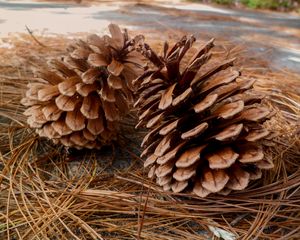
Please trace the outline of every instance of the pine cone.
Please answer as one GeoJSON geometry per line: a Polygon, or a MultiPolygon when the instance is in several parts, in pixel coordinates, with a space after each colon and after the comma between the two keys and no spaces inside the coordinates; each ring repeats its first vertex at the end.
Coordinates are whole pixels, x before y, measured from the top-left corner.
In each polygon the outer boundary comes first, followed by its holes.
{"type": "Polygon", "coordinates": [[[198,49],[194,56],[190,57],[188,63],[184,64],[182,60],[196,39],[193,36],[189,38],[184,37],[169,50],[168,44],[164,43],[163,56],[159,56],[146,44],[141,45],[140,52],[154,64],[153,68],[147,71],[133,82],[139,87],[137,92],[140,96],[134,105],[140,110],[138,127],[145,127],[150,130],[143,140],[142,145],[145,149],[140,156],[148,156],[143,166],[149,169],[148,176],[156,181],[165,191],[170,189],[174,192],[191,191],[200,197],[204,197],[211,193],[227,194],[233,190],[240,190],[245,189],[250,181],[261,177],[261,169],[269,169],[273,167],[272,161],[266,158],[260,141],[272,134],[261,124],[274,113],[261,103],[263,96],[251,88],[255,80],[243,77],[240,72],[233,67],[234,59],[221,60],[213,57],[210,51],[214,46],[213,39],[198,49]]]}
{"type": "Polygon", "coordinates": [[[134,39],[129,39],[127,31],[122,32],[117,25],[109,24],[109,30],[112,36],[106,36],[100,37],[94,34],[88,37],[87,42],[79,41],[75,44],[69,47],[69,55],[60,60],[53,60],[48,63],[49,69],[39,69],[37,72],[37,81],[33,83],[28,84],[28,89],[26,93],[26,97],[22,99],[22,104],[29,107],[24,113],[28,118],[27,122],[40,136],[52,139],[55,143],[59,142],[68,147],[74,147],[78,149],[85,148],[99,148],[104,145],[110,144],[117,136],[119,122],[122,117],[129,112],[129,108],[133,101],[132,91],[133,91],[132,81],[139,75],[142,70],[143,58],[141,54],[135,51],[134,44],[143,36],[138,36],[134,39]]]}

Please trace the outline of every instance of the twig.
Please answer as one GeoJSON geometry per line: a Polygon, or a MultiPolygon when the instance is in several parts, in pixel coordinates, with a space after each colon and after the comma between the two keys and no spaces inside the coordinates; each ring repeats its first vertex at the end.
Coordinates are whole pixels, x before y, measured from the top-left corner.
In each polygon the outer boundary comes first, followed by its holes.
{"type": "Polygon", "coordinates": [[[32,31],[31,31],[27,25],[25,25],[26,29],[34,41],[39,45],[43,47],[48,48],[48,46],[47,46],[42,43],[34,36],[32,31]]]}

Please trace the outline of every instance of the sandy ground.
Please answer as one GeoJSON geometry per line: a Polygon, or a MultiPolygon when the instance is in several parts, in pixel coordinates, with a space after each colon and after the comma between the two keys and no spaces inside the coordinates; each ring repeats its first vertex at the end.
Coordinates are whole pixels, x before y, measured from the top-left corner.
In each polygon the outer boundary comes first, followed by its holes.
{"type": "MultiPolygon", "coordinates": [[[[18,32],[26,32],[25,26],[27,26],[37,34],[49,35],[56,34],[72,34],[80,32],[103,32],[108,23],[114,22],[131,29],[142,31],[147,35],[151,33],[151,37],[163,40],[170,37],[177,37],[187,33],[194,34],[201,39],[206,40],[212,37],[229,41],[233,43],[246,45],[253,53],[267,60],[272,68],[285,69],[300,72],[300,17],[288,14],[229,9],[201,4],[182,2],[178,0],[168,1],[127,1],[94,1],[90,4],[76,4],[73,0],[58,4],[52,2],[16,1],[0,0],[0,37],[5,38],[11,33],[18,32]],[[167,32],[168,36],[162,36],[162,32],[167,32]]],[[[9,43],[1,39],[0,47],[9,47],[9,43]]]]}

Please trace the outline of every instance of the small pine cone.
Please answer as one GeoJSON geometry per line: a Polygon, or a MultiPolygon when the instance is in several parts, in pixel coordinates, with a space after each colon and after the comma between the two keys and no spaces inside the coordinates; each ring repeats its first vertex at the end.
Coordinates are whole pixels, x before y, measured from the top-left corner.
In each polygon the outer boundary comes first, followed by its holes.
{"type": "Polygon", "coordinates": [[[85,148],[100,148],[101,146],[110,144],[117,136],[119,122],[122,117],[129,112],[129,108],[133,103],[133,87],[132,82],[142,71],[143,58],[141,54],[135,51],[135,45],[143,36],[138,36],[134,39],[129,39],[127,31],[122,32],[117,25],[109,24],[109,30],[112,36],[106,36],[100,37],[94,34],[88,37],[87,42],[79,41],[75,45],[69,47],[69,54],[61,60],[51,60],[48,64],[48,69],[39,69],[37,72],[37,81],[33,83],[28,84],[28,88],[25,98],[22,99],[22,104],[28,107],[24,113],[28,118],[27,122],[40,136],[50,138],[56,143],[60,143],[68,147],[74,147],[78,149],[85,148]]]}
{"type": "Polygon", "coordinates": [[[148,176],[154,179],[165,190],[170,190],[174,192],[191,191],[202,198],[211,193],[227,194],[234,190],[241,190],[246,188],[250,180],[259,179],[263,169],[269,169],[273,167],[273,162],[265,157],[261,141],[272,134],[261,124],[274,113],[261,103],[263,96],[251,88],[255,80],[243,77],[239,71],[233,68],[233,59],[215,59],[209,51],[214,47],[213,39],[200,47],[194,55],[186,54],[196,39],[193,36],[189,38],[184,37],[169,50],[168,44],[165,43],[162,56],[158,56],[147,44],[140,45],[140,51],[155,65],[133,82],[140,88],[136,91],[139,97],[134,106],[140,109],[138,127],[145,127],[150,130],[143,140],[142,145],[144,149],[141,156],[148,156],[143,166],[149,169],[148,176]],[[190,59],[186,64],[182,62],[183,57],[190,59]]]}

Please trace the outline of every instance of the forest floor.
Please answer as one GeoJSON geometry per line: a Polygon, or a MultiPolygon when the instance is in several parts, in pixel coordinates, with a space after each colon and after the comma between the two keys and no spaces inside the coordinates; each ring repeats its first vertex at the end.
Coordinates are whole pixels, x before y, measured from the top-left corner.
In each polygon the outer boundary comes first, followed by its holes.
{"type": "Polygon", "coordinates": [[[77,4],[72,1],[16,1],[0,0],[0,239],[77,239],[123,239],[170,240],[193,239],[197,240],[222,238],[226,240],[249,239],[300,239],[300,171],[299,166],[300,124],[300,18],[291,14],[231,9],[174,0],[169,4],[164,1],[92,1],[77,4]],[[256,181],[244,191],[225,196],[213,195],[203,199],[187,194],[176,194],[164,192],[148,179],[143,169],[143,160],[138,157],[140,150],[138,143],[144,132],[133,130],[133,118],[127,124],[128,128],[124,139],[115,149],[107,148],[97,151],[68,151],[36,136],[28,126],[20,102],[27,85],[32,79],[32,67],[51,58],[63,55],[68,44],[75,38],[85,38],[88,33],[104,34],[110,21],[128,29],[131,36],[135,34],[144,34],[147,40],[157,50],[165,40],[174,42],[186,34],[194,34],[198,40],[196,46],[212,38],[216,39],[217,51],[237,57],[236,64],[243,72],[256,80],[255,88],[267,94],[267,99],[278,111],[274,119],[266,124],[278,133],[270,152],[275,168],[266,172],[261,180],[256,181]]]}

